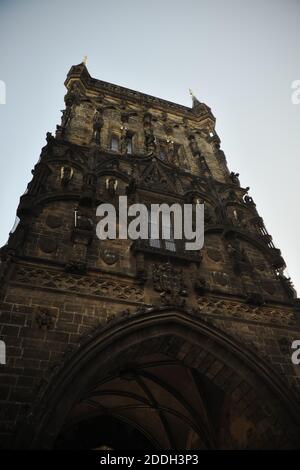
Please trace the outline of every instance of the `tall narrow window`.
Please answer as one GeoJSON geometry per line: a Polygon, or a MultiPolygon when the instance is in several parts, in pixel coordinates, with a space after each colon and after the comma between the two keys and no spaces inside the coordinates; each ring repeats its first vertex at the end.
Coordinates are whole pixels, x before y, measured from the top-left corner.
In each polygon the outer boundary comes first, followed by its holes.
{"type": "Polygon", "coordinates": [[[160,248],[161,246],[161,242],[159,238],[157,239],[152,238],[152,233],[157,233],[156,230],[159,230],[159,226],[157,226],[156,220],[152,220],[151,215],[151,210],[149,211],[148,222],[148,229],[149,245],[154,248],[160,248]]]}
{"type": "Polygon", "coordinates": [[[148,224],[149,245],[154,248],[163,248],[169,251],[175,252],[177,251],[176,247],[176,243],[174,237],[174,225],[173,221],[169,220],[163,221],[163,217],[160,217],[160,222],[164,224],[162,228],[158,223],[155,217],[154,220],[151,220],[151,211],[149,211],[148,224]],[[167,231],[168,228],[170,232],[170,237],[167,239],[162,238],[163,233],[167,231]],[[151,238],[152,233],[158,233],[160,238],[151,238]]]}
{"type": "Polygon", "coordinates": [[[163,231],[168,229],[170,233],[170,238],[168,239],[164,239],[164,243],[165,247],[166,250],[176,252],[176,246],[174,238],[174,222],[173,220],[172,222],[170,217],[167,222],[166,220],[163,225],[163,231]]]}
{"type": "Polygon", "coordinates": [[[127,154],[132,154],[132,137],[130,134],[128,137],[127,135],[126,142],[126,148],[127,154]]]}
{"type": "Polygon", "coordinates": [[[116,152],[119,151],[119,140],[117,136],[113,135],[112,134],[111,140],[111,144],[110,146],[111,150],[116,152]]]}

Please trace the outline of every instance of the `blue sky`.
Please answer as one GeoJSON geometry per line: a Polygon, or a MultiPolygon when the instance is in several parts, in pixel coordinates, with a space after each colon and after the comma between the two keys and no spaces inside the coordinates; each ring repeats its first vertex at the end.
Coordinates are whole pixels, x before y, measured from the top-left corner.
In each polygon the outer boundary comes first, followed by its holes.
{"type": "Polygon", "coordinates": [[[291,104],[292,82],[300,78],[300,2],[296,0],[154,0],[150,2],[145,0],[88,0],[84,2],[75,0],[0,0],[0,79],[6,83],[7,90],[6,105],[0,105],[0,208],[1,214],[0,245],[4,244],[14,221],[18,201],[31,177],[31,170],[38,159],[47,131],[54,132],[63,108],[64,80],[71,65],[81,62],[84,55],[88,55],[88,70],[94,77],[190,106],[189,87],[199,98],[210,106],[217,119],[217,130],[231,170],[239,172],[242,185],[248,186],[268,229],[287,262],[288,271],[296,287],[300,291],[300,252],[298,244],[300,227],[298,212],[300,159],[299,127],[300,119],[300,105],[291,104]]]}

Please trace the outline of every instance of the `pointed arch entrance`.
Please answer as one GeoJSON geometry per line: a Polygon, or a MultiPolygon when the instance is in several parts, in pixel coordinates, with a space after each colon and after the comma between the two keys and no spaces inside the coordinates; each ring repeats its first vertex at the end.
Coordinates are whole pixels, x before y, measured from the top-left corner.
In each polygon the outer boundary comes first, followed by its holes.
{"type": "Polygon", "coordinates": [[[20,446],[28,448],[84,448],[208,449],[225,448],[287,448],[297,446],[299,423],[295,414],[295,402],[281,380],[268,365],[241,344],[205,322],[199,317],[180,309],[163,308],[146,310],[139,314],[122,317],[98,330],[73,353],[50,382],[32,416],[31,424],[21,430],[18,442],[20,446]]]}

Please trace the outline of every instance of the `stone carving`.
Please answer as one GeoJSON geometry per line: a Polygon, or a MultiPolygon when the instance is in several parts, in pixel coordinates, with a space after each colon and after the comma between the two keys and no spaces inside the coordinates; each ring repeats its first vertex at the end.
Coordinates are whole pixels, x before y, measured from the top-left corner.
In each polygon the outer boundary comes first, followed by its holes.
{"type": "Polygon", "coordinates": [[[121,113],[121,120],[122,124],[128,123],[130,117],[136,116],[137,114],[136,112],[132,112],[126,111],[126,107],[125,105],[122,109],[124,110],[121,113]]]}
{"type": "Polygon", "coordinates": [[[255,205],[253,198],[248,195],[246,195],[245,194],[244,199],[245,204],[253,208],[257,207],[256,206],[256,203],[255,205]]]}
{"type": "Polygon", "coordinates": [[[75,115],[75,111],[74,110],[71,106],[67,106],[66,109],[62,110],[61,111],[62,115],[61,120],[61,126],[62,130],[65,130],[70,125],[71,121],[75,115]]]}
{"type": "Polygon", "coordinates": [[[61,122],[61,126],[57,126],[57,137],[64,136],[65,131],[69,128],[72,120],[75,116],[76,112],[76,108],[85,97],[84,93],[81,86],[78,82],[74,82],[68,91],[64,98],[66,106],[65,110],[61,110],[62,115],[61,122]]]}
{"type": "Polygon", "coordinates": [[[174,143],[171,139],[167,139],[166,144],[166,157],[168,162],[170,163],[174,163],[174,143]]]}
{"type": "Polygon", "coordinates": [[[79,277],[62,271],[38,268],[32,268],[28,266],[20,266],[15,274],[14,281],[29,286],[36,286],[53,289],[60,291],[66,291],[76,293],[96,296],[133,302],[144,302],[144,290],[139,286],[132,284],[118,281],[105,277],[99,275],[95,276],[83,276],[79,277]]]}
{"type": "Polygon", "coordinates": [[[194,157],[195,156],[200,156],[201,154],[198,144],[194,135],[192,134],[190,134],[189,137],[189,144],[191,151],[194,157]]]}
{"type": "MultiPolygon", "coordinates": [[[[73,259],[68,262],[65,267],[65,272],[79,275],[83,275],[85,274],[87,270],[87,266],[86,262],[73,259]]],[[[77,244],[74,250],[74,256],[79,253],[79,249],[83,249],[85,247],[78,245],[77,244]]],[[[86,256],[80,255],[82,258],[86,256]]]]}
{"type": "Polygon", "coordinates": [[[198,278],[197,278],[194,284],[194,288],[197,294],[200,295],[204,295],[205,292],[208,288],[206,280],[204,277],[200,277],[198,278]]]}
{"type": "Polygon", "coordinates": [[[118,180],[114,178],[110,177],[106,179],[105,183],[106,191],[108,192],[109,196],[113,197],[116,193],[118,185],[118,180]]]}
{"type": "Polygon", "coordinates": [[[33,170],[32,169],[33,178],[27,187],[27,191],[25,195],[26,196],[33,196],[41,193],[46,191],[47,189],[47,181],[48,177],[51,172],[51,171],[48,165],[42,162],[41,162],[37,164],[36,164],[33,170]]]}
{"type": "Polygon", "coordinates": [[[153,127],[152,123],[153,119],[151,114],[147,112],[144,116],[143,121],[144,129],[145,147],[146,151],[154,153],[156,149],[156,140],[153,131],[153,127]]]}
{"type": "Polygon", "coordinates": [[[120,128],[121,132],[120,141],[120,151],[122,154],[126,154],[128,149],[128,144],[130,140],[130,135],[128,132],[128,128],[127,130],[126,126],[122,125],[120,128]]]}
{"type": "Polygon", "coordinates": [[[58,216],[49,214],[46,218],[46,224],[51,228],[57,228],[61,227],[63,222],[60,216],[59,218],[58,216]]]}
{"type": "Polygon", "coordinates": [[[169,263],[164,263],[166,264],[153,265],[152,273],[152,277],[154,290],[159,291],[162,303],[168,305],[177,305],[184,306],[187,295],[186,287],[183,281],[183,271],[180,269],[175,269],[173,265],[169,263]]]}
{"type": "Polygon", "coordinates": [[[40,240],[39,245],[42,251],[48,254],[55,252],[57,248],[57,243],[55,239],[48,237],[42,237],[40,240]]]}
{"type": "Polygon", "coordinates": [[[174,193],[176,191],[175,184],[173,180],[172,174],[168,172],[167,174],[164,170],[161,165],[154,157],[151,162],[144,170],[141,176],[141,183],[143,183],[147,186],[152,187],[156,187],[162,190],[174,193]]]}
{"type": "Polygon", "coordinates": [[[290,277],[288,278],[282,274],[280,272],[278,275],[278,278],[286,294],[289,298],[294,299],[296,296],[296,292],[292,283],[290,277]]]}
{"type": "Polygon", "coordinates": [[[294,326],[296,322],[293,311],[287,309],[277,310],[279,309],[265,306],[256,306],[236,301],[214,299],[207,297],[199,297],[197,302],[199,311],[201,314],[208,315],[228,316],[234,318],[250,321],[256,321],[260,323],[274,324],[284,326],[294,326]]]}
{"type": "Polygon", "coordinates": [[[93,119],[93,128],[92,141],[101,146],[101,130],[103,126],[104,122],[103,115],[103,111],[104,111],[102,107],[98,107],[95,112],[93,119]]]}
{"type": "Polygon", "coordinates": [[[257,292],[247,292],[246,297],[246,302],[252,305],[256,306],[260,306],[264,304],[264,298],[261,293],[257,292]]]}
{"type": "Polygon", "coordinates": [[[50,156],[54,155],[53,154],[53,148],[55,143],[55,139],[51,132],[47,132],[46,135],[46,140],[47,144],[42,148],[41,157],[42,159],[47,154],[50,156]]]}
{"type": "Polygon", "coordinates": [[[111,265],[115,264],[119,259],[119,254],[109,249],[105,248],[100,251],[100,255],[102,259],[106,264],[111,265]]]}
{"type": "Polygon", "coordinates": [[[84,94],[82,86],[77,82],[73,82],[72,86],[70,88],[65,96],[64,100],[67,107],[80,104],[81,100],[85,98],[85,94],[84,94]]]}
{"type": "Polygon", "coordinates": [[[54,320],[52,310],[48,308],[39,306],[36,309],[35,321],[40,329],[49,329],[53,326],[54,320]]]}
{"type": "Polygon", "coordinates": [[[221,251],[213,248],[207,248],[207,250],[206,252],[209,258],[216,262],[218,262],[223,261],[223,257],[221,251]]]}
{"type": "Polygon", "coordinates": [[[232,172],[231,171],[230,176],[232,183],[237,185],[240,186],[239,175],[239,173],[232,172]]]}
{"type": "Polygon", "coordinates": [[[7,252],[7,248],[10,253],[11,252],[17,250],[22,249],[22,246],[26,238],[30,228],[30,223],[25,217],[17,222],[17,227],[16,225],[15,230],[10,233],[9,239],[7,245],[1,249],[6,248],[6,254],[7,252]]]}
{"type": "Polygon", "coordinates": [[[229,282],[229,277],[226,273],[218,271],[213,271],[212,274],[213,281],[218,285],[223,286],[223,287],[228,286],[229,282]]]}
{"type": "Polygon", "coordinates": [[[238,241],[239,240],[232,240],[227,246],[227,251],[231,260],[232,260],[233,266],[234,271],[236,275],[239,275],[244,272],[248,272],[248,273],[253,271],[253,268],[247,255],[245,250],[240,245],[238,241]]]}
{"type": "Polygon", "coordinates": [[[94,228],[94,223],[90,216],[89,215],[88,211],[85,212],[82,208],[78,211],[76,218],[76,224],[75,228],[79,230],[85,230],[83,231],[93,232],[94,228]]]}

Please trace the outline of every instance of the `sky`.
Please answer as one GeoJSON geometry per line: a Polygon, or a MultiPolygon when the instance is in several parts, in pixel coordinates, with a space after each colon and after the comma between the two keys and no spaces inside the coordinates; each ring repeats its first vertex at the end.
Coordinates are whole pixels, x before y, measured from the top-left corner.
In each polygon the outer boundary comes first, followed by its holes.
{"type": "Polygon", "coordinates": [[[299,140],[300,106],[292,102],[292,83],[300,78],[300,0],[146,0],[0,0],[0,81],[6,85],[6,104],[0,104],[0,245],[5,244],[13,224],[19,199],[31,178],[31,171],[38,159],[48,130],[54,133],[64,107],[64,80],[71,66],[82,62],[84,56],[88,55],[88,71],[93,77],[189,106],[192,102],[187,89],[191,88],[199,100],[209,105],[217,120],[216,128],[231,171],[240,173],[241,185],[251,187],[249,194],[253,197],[268,230],[287,263],[287,270],[299,294],[300,290],[299,210],[300,144],[299,140]]]}

